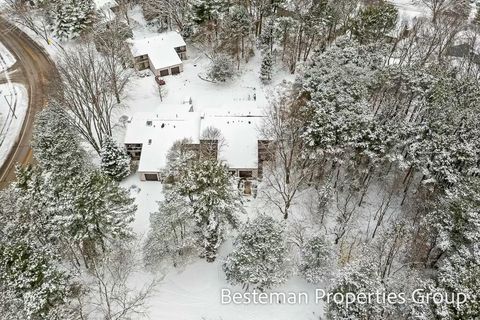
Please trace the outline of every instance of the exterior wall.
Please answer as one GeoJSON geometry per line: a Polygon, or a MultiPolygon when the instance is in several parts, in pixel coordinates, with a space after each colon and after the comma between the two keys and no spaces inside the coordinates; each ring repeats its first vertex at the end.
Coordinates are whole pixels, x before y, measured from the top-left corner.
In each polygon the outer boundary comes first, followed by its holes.
{"type": "Polygon", "coordinates": [[[188,59],[187,55],[187,51],[186,46],[182,46],[180,47],[176,47],[174,48],[181,60],[186,60],[188,59]]]}
{"type": "Polygon", "coordinates": [[[267,140],[259,140],[258,143],[258,178],[262,178],[263,174],[263,170],[264,162],[270,161],[273,153],[273,148],[274,146],[273,141],[267,140]]]}
{"type": "Polygon", "coordinates": [[[140,143],[136,144],[125,144],[125,149],[126,147],[127,154],[129,154],[133,161],[134,160],[140,160],[142,148],[144,146],[140,143]]]}
{"type": "Polygon", "coordinates": [[[149,68],[151,64],[150,63],[148,56],[149,55],[141,55],[143,56],[132,57],[134,68],[139,71],[144,70],[149,68]]]}
{"type": "Polygon", "coordinates": [[[171,69],[179,66],[180,72],[183,72],[183,64],[177,64],[179,65],[174,65],[166,68],[164,69],[153,69],[153,66],[152,69],[153,73],[154,71],[155,76],[161,76],[161,74],[160,74],[162,70],[168,70],[168,75],[172,75],[171,69]]]}
{"type": "Polygon", "coordinates": [[[258,178],[258,169],[256,168],[228,168],[229,171],[236,177],[240,177],[240,171],[245,171],[250,172],[252,173],[251,177],[245,178],[248,179],[254,179],[258,178]]]}

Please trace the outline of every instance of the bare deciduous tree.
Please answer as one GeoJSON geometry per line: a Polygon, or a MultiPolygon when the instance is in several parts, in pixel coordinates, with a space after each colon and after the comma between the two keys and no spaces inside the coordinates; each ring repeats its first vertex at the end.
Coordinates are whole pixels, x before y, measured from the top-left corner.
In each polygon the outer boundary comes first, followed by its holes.
{"type": "Polygon", "coordinates": [[[127,68],[130,59],[127,45],[126,45],[125,40],[133,36],[131,29],[128,26],[117,19],[115,19],[108,24],[108,28],[102,30],[96,29],[98,30],[95,34],[95,43],[98,51],[100,51],[103,55],[105,62],[106,69],[110,76],[112,89],[116,99],[117,103],[121,103],[122,94],[132,74],[131,69],[127,68]]]}
{"type": "Polygon", "coordinates": [[[306,151],[304,141],[302,135],[304,128],[302,118],[301,99],[292,101],[287,98],[281,98],[279,102],[274,103],[271,110],[267,116],[263,134],[270,139],[272,139],[272,146],[269,150],[269,161],[266,162],[265,167],[264,179],[268,187],[264,192],[266,196],[282,213],[286,220],[289,215],[289,211],[294,199],[303,186],[307,183],[312,176],[315,161],[312,161],[306,151]]]}
{"type": "MultiPolygon", "coordinates": [[[[112,136],[112,125],[111,120],[113,111],[117,106],[114,85],[112,78],[112,71],[107,60],[99,55],[90,43],[88,43],[82,47],[66,50],[57,66],[59,72],[59,76],[53,87],[54,99],[68,110],[69,119],[71,123],[88,143],[99,153],[104,136],[108,135],[112,136]]],[[[115,71],[118,71],[119,66],[114,66],[115,71]]]]}
{"type": "Polygon", "coordinates": [[[159,19],[161,23],[165,22],[167,24],[160,27],[171,30],[175,25],[182,31],[186,22],[186,18],[189,11],[190,4],[188,0],[141,0],[143,11],[148,19],[159,19]]]}
{"type": "Polygon", "coordinates": [[[141,258],[136,256],[134,246],[127,246],[113,249],[93,264],[89,271],[86,294],[79,297],[78,303],[81,311],[81,319],[89,319],[90,316],[97,317],[107,320],[117,320],[130,319],[135,316],[144,315],[148,308],[148,299],[153,295],[155,288],[162,279],[154,279],[140,287],[136,286],[136,282],[132,281],[132,277],[141,270],[141,258]]]}
{"type": "Polygon", "coordinates": [[[47,1],[44,4],[43,2],[35,6],[29,1],[19,0],[4,0],[5,4],[2,11],[0,13],[4,14],[9,20],[32,31],[43,39],[49,44],[49,27],[45,11],[50,9],[47,1]]]}

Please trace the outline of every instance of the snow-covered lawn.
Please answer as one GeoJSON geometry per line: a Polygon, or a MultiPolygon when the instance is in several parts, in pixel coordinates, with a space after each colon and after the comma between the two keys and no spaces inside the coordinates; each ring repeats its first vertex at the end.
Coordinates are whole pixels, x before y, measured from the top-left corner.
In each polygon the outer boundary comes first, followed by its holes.
{"type": "MultiPolygon", "coordinates": [[[[275,292],[296,293],[306,293],[309,299],[308,303],[288,304],[223,304],[221,299],[222,289],[226,289],[232,292],[245,292],[239,287],[232,287],[227,283],[221,266],[224,259],[231,249],[231,241],[227,241],[221,248],[216,262],[208,263],[203,260],[197,259],[179,270],[172,267],[162,271],[166,275],[156,289],[154,294],[148,302],[149,308],[147,315],[151,319],[186,320],[282,320],[318,320],[323,313],[323,304],[315,302],[315,290],[320,288],[307,283],[299,277],[293,277],[283,286],[275,288],[275,292]]],[[[140,181],[136,175],[132,175],[122,183],[127,188],[134,186],[131,190],[133,195],[135,195],[138,208],[133,226],[134,231],[141,239],[148,232],[150,212],[157,211],[157,202],[163,198],[161,183],[140,181]]],[[[145,274],[137,274],[135,281],[140,287],[140,282],[148,282],[151,277],[145,270],[145,274]]],[[[255,199],[247,205],[252,208],[256,207],[255,199]]],[[[253,214],[255,210],[246,210],[253,214]]]]}
{"type": "MultiPolygon", "coordinates": [[[[309,304],[285,305],[287,304],[248,305],[222,304],[221,297],[222,289],[230,289],[234,292],[244,292],[240,287],[233,288],[227,283],[221,266],[224,259],[231,249],[231,239],[221,247],[218,259],[215,263],[208,263],[198,258],[179,270],[171,267],[161,271],[166,274],[149,303],[150,307],[148,314],[149,319],[214,320],[255,320],[286,319],[311,320],[318,319],[322,312],[322,305],[315,302],[315,287],[308,284],[300,278],[294,277],[283,286],[274,290],[278,292],[306,292],[310,299],[309,304]]],[[[267,85],[262,84],[259,78],[261,58],[259,52],[246,64],[233,79],[224,83],[214,83],[203,80],[199,77],[207,72],[210,61],[204,54],[187,44],[189,60],[184,61],[184,71],[178,75],[164,77],[165,83],[161,101],[153,74],[143,78],[136,75],[127,88],[126,109],[121,110],[121,114],[130,116],[137,112],[146,112],[163,108],[178,108],[179,104],[192,102],[195,111],[201,111],[210,108],[250,108],[254,106],[265,109],[268,105],[268,99],[272,94],[276,86],[284,80],[293,80],[293,75],[280,71],[275,73],[275,77],[271,84],[267,85]]],[[[136,200],[138,208],[132,227],[140,239],[144,239],[149,227],[150,213],[156,211],[158,207],[157,202],[163,198],[162,183],[140,181],[137,174],[133,174],[121,184],[130,189],[136,200]]],[[[256,205],[254,201],[247,201],[247,211],[254,215],[256,205]]],[[[136,282],[147,282],[151,277],[146,273],[135,278],[136,282]]]]}
{"type": "Polygon", "coordinates": [[[198,76],[207,72],[210,61],[205,55],[191,47],[187,47],[189,59],[184,61],[184,71],[178,75],[163,77],[167,85],[163,86],[162,101],[152,72],[150,76],[142,77],[135,76],[132,80],[127,91],[128,96],[125,101],[129,108],[128,112],[147,112],[163,106],[167,107],[188,102],[191,97],[195,111],[201,111],[207,108],[229,108],[233,105],[241,105],[243,101],[246,107],[251,107],[252,103],[263,109],[268,103],[267,98],[271,93],[275,85],[285,79],[289,80],[294,79],[292,75],[280,72],[271,84],[266,86],[262,84],[259,78],[260,62],[261,58],[259,53],[251,59],[248,64],[244,65],[236,76],[231,80],[224,83],[214,83],[203,80],[198,76]]]}
{"type": "Polygon", "coordinates": [[[2,72],[6,70],[12,66],[16,61],[15,57],[12,55],[2,43],[0,43],[0,72],[2,72]]]}
{"type": "Polygon", "coordinates": [[[428,16],[428,8],[422,5],[418,1],[412,0],[388,0],[396,6],[399,12],[399,20],[411,23],[414,18],[428,16]]]}
{"type": "Polygon", "coordinates": [[[24,120],[28,106],[28,96],[26,88],[23,85],[7,83],[8,84],[0,84],[0,166],[4,162],[12,147],[16,142],[21,130],[22,124],[24,120]]]}

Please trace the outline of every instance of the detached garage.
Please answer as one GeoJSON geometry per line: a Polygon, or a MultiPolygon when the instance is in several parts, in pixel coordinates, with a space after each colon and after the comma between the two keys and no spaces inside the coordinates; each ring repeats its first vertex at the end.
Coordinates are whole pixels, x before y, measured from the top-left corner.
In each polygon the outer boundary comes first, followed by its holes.
{"type": "Polygon", "coordinates": [[[143,39],[135,40],[129,40],[132,57],[135,68],[139,70],[150,68],[155,75],[164,77],[165,76],[178,74],[183,71],[183,66],[182,59],[186,59],[186,45],[181,35],[176,32],[167,32],[159,35],[143,39]]]}

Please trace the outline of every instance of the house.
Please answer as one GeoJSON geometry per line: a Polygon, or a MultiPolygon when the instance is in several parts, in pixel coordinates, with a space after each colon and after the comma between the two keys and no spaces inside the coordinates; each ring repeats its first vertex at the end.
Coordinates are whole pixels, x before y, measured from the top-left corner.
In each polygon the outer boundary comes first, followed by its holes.
{"type": "Polygon", "coordinates": [[[247,109],[233,109],[231,110],[222,108],[220,109],[208,109],[203,112],[201,119],[200,130],[201,134],[213,128],[218,130],[220,134],[217,142],[218,146],[218,150],[217,159],[225,163],[233,175],[240,178],[258,178],[258,141],[261,140],[261,129],[263,125],[264,117],[263,111],[257,108],[247,109]]]}
{"type": "Polygon", "coordinates": [[[170,31],[154,36],[142,39],[133,40],[129,40],[130,50],[132,57],[134,68],[138,71],[150,68],[156,76],[164,76],[177,74],[183,71],[183,65],[182,60],[187,59],[186,43],[178,32],[170,31]]]}
{"type": "Polygon", "coordinates": [[[181,105],[179,106],[166,106],[157,112],[137,113],[128,121],[126,134],[124,142],[127,152],[133,160],[138,162],[138,172],[142,181],[158,181],[162,180],[162,174],[166,167],[167,161],[167,155],[170,149],[176,141],[184,139],[190,139],[193,144],[198,144],[200,118],[200,114],[196,112],[188,112],[190,105],[181,105]],[[164,111],[166,109],[175,111],[164,111]]]}
{"type": "MultiPolygon", "coordinates": [[[[256,108],[230,109],[208,109],[201,113],[189,111],[190,105],[162,107],[162,110],[174,110],[143,113],[137,113],[128,121],[125,142],[125,146],[132,159],[138,163],[138,171],[141,180],[154,181],[162,181],[167,164],[167,155],[174,143],[180,140],[188,139],[192,149],[196,151],[199,155],[212,157],[224,163],[232,174],[242,180],[248,181],[261,177],[263,161],[266,159],[262,153],[268,140],[262,138],[261,128],[264,120],[263,110],[256,108]],[[209,132],[215,132],[216,136],[209,136],[209,132]]],[[[249,187],[249,183],[244,186],[249,187]]]]}

